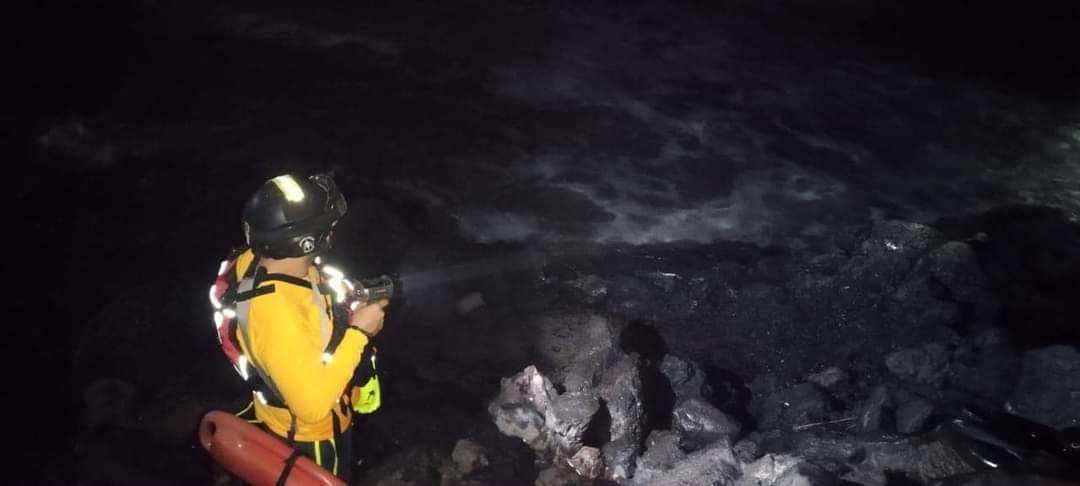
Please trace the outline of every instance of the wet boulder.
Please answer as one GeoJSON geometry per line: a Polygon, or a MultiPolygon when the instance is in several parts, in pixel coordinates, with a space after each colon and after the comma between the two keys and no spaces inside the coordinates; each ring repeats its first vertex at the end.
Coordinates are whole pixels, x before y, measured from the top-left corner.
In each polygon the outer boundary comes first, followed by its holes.
{"type": "Polygon", "coordinates": [[[929,343],[919,347],[903,349],[889,354],[885,360],[886,367],[897,377],[909,383],[937,388],[942,387],[946,381],[949,369],[949,355],[945,346],[938,343],[929,343]]]}
{"type": "Polygon", "coordinates": [[[728,443],[719,442],[686,456],[663,474],[656,475],[646,480],[634,484],[644,486],[690,486],[720,484],[730,484],[743,475],[728,443]]]}
{"type": "Polygon", "coordinates": [[[567,391],[585,391],[597,387],[603,371],[603,365],[616,346],[615,333],[609,321],[598,315],[586,312],[571,312],[532,319],[529,324],[534,335],[533,344],[533,351],[538,359],[537,367],[543,370],[553,383],[561,386],[567,391]]]}
{"type": "Polygon", "coordinates": [[[627,437],[621,437],[605,444],[601,449],[604,466],[604,477],[609,480],[621,483],[625,482],[634,475],[636,468],[636,462],[640,448],[637,443],[632,441],[627,437]]]}
{"type": "Polygon", "coordinates": [[[698,398],[707,397],[710,392],[706,379],[705,372],[695,363],[670,354],[664,356],[663,360],[660,366],[660,371],[667,380],[671,387],[676,401],[692,398],[698,398]]]}
{"type": "Polygon", "coordinates": [[[972,304],[976,311],[976,317],[982,320],[990,320],[1000,307],[997,300],[989,290],[989,282],[978,261],[974,250],[968,243],[955,241],[946,243],[930,252],[919,265],[918,271],[924,271],[939,281],[949,290],[950,298],[956,301],[972,304]]]}
{"type": "Polygon", "coordinates": [[[1025,418],[1059,429],[1080,426],[1080,351],[1071,346],[1057,345],[1034,350],[1024,353],[1022,375],[1015,391],[1009,402],[1010,411],[1025,418]]]}
{"type": "Polygon", "coordinates": [[[489,405],[488,410],[500,432],[506,435],[519,438],[543,458],[570,458],[582,445],[582,438],[588,430],[600,405],[599,400],[594,391],[584,392],[570,392],[559,395],[549,380],[537,371],[535,367],[530,366],[514,377],[503,379],[501,391],[489,405]]]}
{"type": "Polygon", "coordinates": [[[474,441],[467,439],[462,439],[456,443],[450,457],[455,470],[461,476],[466,476],[479,469],[487,466],[489,462],[485,448],[474,441]]]}
{"type": "Polygon", "coordinates": [[[828,486],[839,485],[839,479],[817,466],[793,456],[767,454],[754,462],[743,465],[742,476],[733,484],[737,486],[828,486]]]}
{"type": "Polygon", "coordinates": [[[686,453],[679,448],[680,436],[673,431],[659,430],[650,433],[646,441],[646,450],[638,460],[633,483],[638,484],[646,484],[672,468],[677,463],[686,457],[686,453]]]}
{"type": "Polygon", "coordinates": [[[592,484],[592,481],[579,475],[571,468],[567,465],[561,464],[555,464],[540,471],[534,483],[535,486],[588,486],[592,484]]]}
{"type": "Polygon", "coordinates": [[[800,459],[791,455],[777,454],[765,454],[756,460],[742,465],[742,475],[735,484],[737,486],[749,486],[772,485],[789,470],[801,463],[800,459]]]}
{"type": "Polygon", "coordinates": [[[740,461],[745,463],[752,462],[761,456],[760,446],[758,442],[759,438],[755,432],[737,442],[733,447],[733,452],[740,461]]]}
{"type": "Polygon", "coordinates": [[[741,425],[734,419],[702,399],[698,398],[689,398],[678,403],[674,409],[672,421],[673,429],[681,435],[686,444],[693,444],[688,448],[692,449],[721,440],[733,443],[741,430],[741,425]]]}
{"type": "Polygon", "coordinates": [[[1020,377],[1023,368],[1021,354],[1009,344],[1000,330],[989,329],[962,343],[953,354],[950,366],[950,384],[952,389],[971,397],[969,400],[980,403],[986,408],[994,409],[999,408],[1010,398],[1020,377]]]}
{"type": "Polygon", "coordinates": [[[787,432],[775,431],[762,436],[760,447],[763,451],[795,455],[816,462],[844,462],[849,461],[856,457],[862,449],[862,444],[848,433],[839,433],[820,428],[810,428],[802,430],[787,432]]]}
{"type": "Polygon", "coordinates": [[[939,243],[941,239],[940,235],[932,228],[915,223],[891,220],[880,220],[874,222],[868,233],[857,241],[852,250],[853,256],[845,265],[842,270],[845,279],[859,282],[864,288],[877,293],[891,290],[906,276],[918,259],[939,243]]]}
{"type": "Polygon", "coordinates": [[[855,470],[874,471],[896,476],[902,476],[914,481],[924,483],[962,474],[974,472],[974,470],[955,449],[943,441],[912,438],[893,442],[871,443],[865,445],[865,458],[855,466],[855,470]]]}
{"type": "Polygon", "coordinates": [[[929,401],[920,397],[911,397],[900,403],[895,412],[895,421],[897,431],[902,434],[912,434],[920,432],[933,412],[933,404],[929,401]]]}
{"type": "Polygon", "coordinates": [[[545,424],[551,433],[551,441],[558,451],[572,453],[582,447],[582,440],[600,406],[598,397],[592,392],[570,392],[559,396],[553,400],[551,409],[545,414],[545,424]]]}
{"type": "Polygon", "coordinates": [[[605,466],[603,460],[602,452],[594,447],[582,447],[568,460],[569,464],[579,476],[590,479],[595,479],[602,476],[605,466]]]}
{"type": "Polygon", "coordinates": [[[964,324],[964,316],[961,306],[952,300],[948,289],[938,281],[925,274],[913,273],[897,287],[891,295],[892,299],[888,308],[890,314],[896,317],[898,321],[931,328],[939,328],[956,327],[964,324]]]}
{"type": "Polygon", "coordinates": [[[535,366],[529,366],[519,374],[502,380],[499,395],[488,405],[488,410],[500,432],[506,435],[519,438],[535,451],[546,451],[551,443],[551,435],[544,418],[552,408],[552,402],[557,394],[551,382],[538,371],[535,366]]]}
{"type": "Polygon", "coordinates": [[[633,462],[639,454],[644,431],[643,427],[645,418],[642,400],[642,382],[636,362],[623,354],[605,369],[599,394],[606,405],[611,418],[610,441],[602,449],[609,479],[619,481],[630,477],[633,473],[633,462]]]}

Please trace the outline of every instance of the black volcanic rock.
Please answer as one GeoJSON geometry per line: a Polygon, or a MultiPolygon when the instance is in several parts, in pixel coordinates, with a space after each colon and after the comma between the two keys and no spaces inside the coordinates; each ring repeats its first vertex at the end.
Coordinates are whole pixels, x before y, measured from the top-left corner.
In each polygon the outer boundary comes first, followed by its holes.
{"type": "Polygon", "coordinates": [[[1023,372],[1016,389],[1009,403],[1015,414],[1058,429],[1080,426],[1080,351],[1070,346],[1058,345],[1025,352],[1023,359],[1023,372]]]}
{"type": "Polygon", "coordinates": [[[611,418],[610,437],[611,442],[602,448],[607,469],[607,478],[617,480],[629,478],[633,473],[633,464],[640,452],[640,445],[644,436],[644,410],[642,400],[641,378],[635,361],[623,354],[605,369],[598,396],[604,401],[611,418]]]}
{"type": "Polygon", "coordinates": [[[751,385],[754,395],[750,405],[750,411],[763,429],[796,426],[819,421],[825,417],[827,410],[827,396],[812,383],[802,383],[786,388],[774,388],[773,380],[763,376],[756,379],[751,385]]]}
{"type": "Polygon", "coordinates": [[[673,429],[679,433],[686,442],[699,446],[706,445],[716,441],[723,440],[732,444],[742,429],[741,425],[735,420],[700,398],[690,398],[677,403],[674,410],[672,422],[673,429]]]}
{"type": "Polygon", "coordinates": [[[944,345],[937,343],[929,343],[920,347],[904,349],[893,353],[886,357],[885,364],[892,373],[903,380],[914,384],[923,385],[939,388],[945,383],[949,369],[949,357],[947,349],[944,345]]]}
{"type": "Polygon", "coordinates": [[[895,419],[897,431],[903,434],[912,434],[920,431],[923,427],[927,420],[933,412],[933,405],[930,401],[916,397],[898,406],[895,412],[895,419]]]}
{"type": "Polygon", "coordinates": [[[702,398],[709,394],[705,373],[697,364],[669,354],[664,357],[659,369],[667,379],[672,389],[676,401],[692,398],[702,398]]]}
{"type": "Polygon", "coordinates": [[[873,388],[870,395],[858,416],[858,425],[860,430],[864,432],[877,432],[881,427],[883,409],[889,399],[889,395],[888,388],[884,385],[878,385],[873,388]]]}

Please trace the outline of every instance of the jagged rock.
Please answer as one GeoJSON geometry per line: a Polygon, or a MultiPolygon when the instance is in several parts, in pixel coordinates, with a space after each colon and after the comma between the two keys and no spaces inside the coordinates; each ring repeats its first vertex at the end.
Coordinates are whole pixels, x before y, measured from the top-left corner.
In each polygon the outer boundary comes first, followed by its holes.
{"type": "MultiPolygon", "coordinates": [[[[503,379],[501,392],[489,405],[488,409],[498,428],[504,434],[519,438],[543,457],[555,459],[571,457],[582,446],[582,439],[600,405],[596,392],[570,392],[558,395],[550,381],[536,370],[535,366],[529,366],[523,372],[508,379],[503,379]]],[[[640,420],[634,422],[627,414],[634,415],[631,405],[634,401],[624,396],[627,391],[615,389],[625,381],[615,380],[609,396],[615,400],[608,399],[609,412],[613,413],[612,404],[618,405],[621,420],[618,424],[620,436],[633,436],[632,427],[640,427],[640,420]]],[[[614,439],[615,424],[613,419],[612,431],[614,439]]]]}
{"type": "Polygon", "coordinates": [[[735,486],[755,486],[772,485],[788,471],[801,463],[801,460],[793,456],[776,454],[766,454],[758,459],[743,465],[742,470],[742,476],[735,482],[735,486]]]}
{"type": "Polygon", "coordinates": [[[825,390],[831,391],[844,386],[850,381],[850,375],[845,371],[836,367],[831,367],[820,372],[812,374],[807,377],[807,381],[825,390]]]}
{"type": "Polygon", "coordinates": [[[552,407],[545,415],[545,425],[550,431],[553,445],[561,452],[572,453],[581,447],[581,440],[600,405],[598,398],[591,392],[572,392],[558,396],[552,403],[552,407]]]}
{"type": "Polygon", "coordinates": [[[908,322],[942,325],[971,324],[991,324],[999,309],[998,301],[987,288],[987,280],[978,264],[974,251],[966,242],[949,242],[932,250],[916,264],[904,282],[897,290],[894,297],[908,315],[908,322]],[[973,312],[967,315],[962,311],[961,305],[973,312]]]}
{"type": "Polygon", "coordinates": [[[901,404],[897,409],[895,416],[897,431],[903,434],[913,434],[921,430],[933,411],[933,405],[927,400],[920,398],[915,398],[901,404]]]}
{"type": "Polygon", "coordinates": [[[973,401],[981,402],[985,408],[996,409],[1001,407],[1010,397],[1016,387],[1022,370],[1022,356],[1006,340],[1000,329],[990,329],[977,334],[973,340],[957,349],[953,356],[950,366],[951,388],[971,396],[973,401]]]}
{"type": "Polygon", "coordinates": [[[581,477],[574,471],[567,466],[560,464],[556,464],[541,471],[534,483],[535,486],[587,486],[591,484],[591,480],[581,477]]]}
{"type": "Polygon", "coordinates": [[[949,369],[949,356],[945,346],[938,343],[929,343],[920,347],[901,350],[890,354],[886,357],[885,364],[892,373],[903,380],[914,384],[923,385],[939,388],[945,383],[949,369]]]}
{"type": "Polygon", "coordinates": [[[132,423],[132,410],[136,391],[133,385],[123,380],[104,378],[96,380],[87,386],[83,396],[84,400],[84,424],[87,429],[91,429],[99,425],[111,425],[124,426],[132,423]]]}
{"type": "Polygon", "coordinates": [[[850,466],[848,471],[841,476],[841,479],[847,482],[863,486],[889,486],[889,479],[885,472],[874,468],[868,465],[856,464],[850,466]]]}
{"type": "Polygon", "coordinates": [[[650,433],[646,442],[646,452],[638,459],[634,479],[634,484],[645,484],[653,480],[659,475],[670,469],[677,463],[687,456],[678,446],[680,439],[677,433],[670,431],[657,430],[650,433]]]}
{"type": "Polygon", "coordinates": [[[633,476],[635,471],[638,452],[640,448],[637,443],[632,441],[627,437],[623,437],[612,441],[604,445],[601,450],[605,469],[605,478],[617,482],[623,482],[633,476]]]}
{"type": "Polygon", "coordinates": [[[756,460],[761,456],[760,451],[760,447],[757,441],[748,438],[744,438],[736,443],[733,448],[733,452],[740,462],[748,463],[756,460]]]}
{"type": "Polygon", "coordinates": [[[946,243],[930,252],[919,265],[918,271],[924,271],[946,287],[949,291],[949,298],[956,301],[973,304],[976,319],[984,322],[992,319],[999,308],[999,302],[988,289],[988,281],[978,262],[974,249],[968,243],[955,241],[946,243]]]}
{"type": "Polygon", "coordinates": [[[838,478],[829,473],[820,467],[810,463],[803,462],[787,469],[771,483],[771,486],[831,486],[840,484],[838,478]]]}
{"type": "Polygon", "coordinates": [[[847,434],[839,435],[815,428],[806,430],[784,433],[777,432],[763,436],[760,443],[761,450],[770,452],[797,455],[804,459],[816,462],[826,462],[830,461],[841,462],[848,461],[857,456],[862,445],[847,434]]]}
{"type": "Polygon", "coordinates": [[[539,373],[535,366],[530,366],[514,377],[502,379],[500,394],[488,405],[488,412],[493,418],[500,432],[520,439],[536,451],[545,451],[549,445],[549,438],[545,428],[545,415],[550,411],[552,399],[557,395],[554,388],[548,379],[539,373]]]}
{"type": "Polygon", "coordinates": [[[479,468],[486,467],[489,463],[485,448],[474,441],[467,439],[462,439],[457,442],[451,454],[451,459],[457,472],[462,476],[466,476],[479,468]]]}
{"type": "Polygon", "coordinates": [[[692,486],[722,484],[729,484],[741,477],[741,471],[729,445],[723,442],[718,442],[706,448],[688,455],[665,473],[656,476],[645,482],[635,483],[644,486],[692,486]]]}
{"type": "Polygon", "coordinates": [[[687,442],[699,447],[719,440],[725,440],[732,443],[741,430],[741,425],[735,420],[700,398],[689,398],[678,403],[673,411],[672,426],[687,442]]]}
{"type": "Polygon", "coordinates": [[[576,473],[584,478],[595,479],[601,476],[604,472],[605,467],[601,451],[593,447],[582,447],[570,458],[569,463],[576,473]]]}
{"type": "Polygon", "coordinates": [[[848,278],[858,281],[869,291],[878,292],[894,288],[912,268],[918,259],[940,241],[940,236],[936,231],[926,226],[902,221],[879,220],[874,222],[867,236],[861,239],[853,249],[855,256],[849,260],[842,271],[848,278]]]}
{"type": "Polygon", "coordinates": [[[945,443],[940,441],[923,441],[913,439],[887,443],[867,444],[866,449],[866,457],[862,462],[862,467],[894,474],[899,474],[923,483],[961,474],[974,472],[974,470],[958,453],[945,443]]]}
{"type": "Polygon", "coordinates": [[[669,354],[664,356],[660,369],[661,373],[666,377],[674,393],[676,402],[690,398],[699,398],[708,396],[709,392],[704,371],[697,364],[669,354]]]}
{"type": "Polygon", "coordinates": [[[814,385],[809,383],[801,383],[788,388],[777,390],[771,388],[770,379],[760,377],[750,384],[754,394],[750,406],[751,412],[763,429],[782,427],[791,427],[819,421],[825,417],[827,410],[827,403],[825,394],[814,385]]]}
{"type": "Polygon", "coordinates": [[[913,272],[907,279],[900,284],[892,295],[895,304],[890,307],[893,313],[901,317],[900,321],[931,327],[955,326],[961,323],[964,317],[959,305],[951,299],[948,289],[930,275],[923,273],[913,272]]]}
{"type": "Polygon", "coordinates": [[[1080,369],[1080,351],[1073,347],[1062,345],[1057,345],[1034,350],[1024,353],[1022,375],[1015,391],[1009,402],[1009,411],[1028,419],[1059,429],[1080,426],[1080,369]]]}
{"type": "Polygon", "coordinates": [[[869,398],[863,408],[858,417],[858,423],[859,429],[863,432],[874,432],[879,430],[881,426],[881,420],[884,407],[889,398],[888,388],[884,385],[878,385],[872,390],[869,398]]]}
{"type": "Polygon", "coordinates": [[[551,381],[555,384],[561,385],[567,392],[589,390],[596,387],[603,370],[603,364],[611,352],[616,342],[614,333],[608,321],[600,316],[588,313],[570,313],[535,318],[530,323],[536,337],[533,342],[534,350],[539,359],[538,366],[546,371],[551,381]]]}
{"type": "Polygon", "coordinates": [[[610,441],[603,449],[608,478],[617,481],[630,477],[632,473],[634,459],[638,456],[643,432],[644,413],[641,396],[641,381],[635,361],[624,355],[618,358],[605,370],[600,389],[600,396],[606,403],[611,418],[610,441]]]}

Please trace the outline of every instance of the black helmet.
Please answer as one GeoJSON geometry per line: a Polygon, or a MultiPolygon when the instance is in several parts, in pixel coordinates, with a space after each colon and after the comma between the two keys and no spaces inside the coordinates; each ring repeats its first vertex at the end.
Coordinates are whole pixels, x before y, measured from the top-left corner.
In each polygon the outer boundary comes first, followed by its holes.
{"type": "Polygon", "coordinates": [[[346,201],[329,174],[318,174],[306,178],[285,174],[268,180],[248,199],[243,212],[243,229],[247,243],[257,255],[273,258],[297,257],[319,252],[330,246],[330,236],[337,222],[347,211],[346,201]]]}

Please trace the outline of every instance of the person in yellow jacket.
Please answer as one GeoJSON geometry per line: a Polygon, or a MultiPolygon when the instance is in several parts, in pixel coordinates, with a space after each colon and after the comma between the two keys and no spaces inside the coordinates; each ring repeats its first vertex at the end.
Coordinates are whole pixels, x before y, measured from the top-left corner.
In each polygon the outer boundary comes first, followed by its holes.
{"type": "Polygon", "coordinates": [[[219,340],[235,368],[252,387],[255,421],[327,470],[347,481],[351,473],[351,426],[354,412],[369,413],[380,406],[372,338],[383,329],[385,300],[359,306],[348,298],[352,283],[338,270],[323,264],[324,252],[330,245],[334,227],[347,211],[345,199],[329,175],[302,177],[286,174],[266,181],[245,203],[242,225],[247,245],[237,249],[223,262],[211,294],[219,340]]]}

